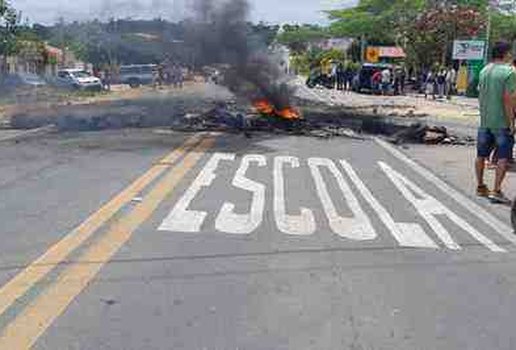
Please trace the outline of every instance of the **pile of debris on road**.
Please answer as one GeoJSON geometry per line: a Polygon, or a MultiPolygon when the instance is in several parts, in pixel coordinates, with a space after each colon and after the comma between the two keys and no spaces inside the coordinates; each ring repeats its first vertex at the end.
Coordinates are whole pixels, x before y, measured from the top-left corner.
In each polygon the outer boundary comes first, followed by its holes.
{"type": "Polygon", "coordinates": [[[378,117],[371,117],[355,115],[351,116],[344,113],[335,115],[329,114],[325,115],[305,113],[305,115],[292,108],[294,118],[287,118],[262,104],[248,109],[239,109],[236,102],[218,103],[206,112],[186,114],[183,119],[178,119],[171,128],[175,130],[188,131],[233,131],[242,132],[250,138],[252,132],[267,132],[275,134],[300,135],[321,138],[344,137],[363,140],[366,134],[382,135],[387,137],[389,141],[396,144],[411,143],[453,145],[470,145],[475,142],[475,138],[451,135],[445,127],[432,127],[424,124],[418,123],[407,126],[395,124],[378,117]]]}
{"type": "Polygon", "coordinates": [[[433,126],[433,127],[420,123],[416,123],[404,128],[403,128],[388,137],[389,141],[395,144],[412,143],[421,143],[431,145],[435,145],[439,144],[446,145],[471,145],[475,143],[475,139],[468,136],[458,136],[449,134],[449,133],[446,127],[433,126]]]}
{"type": "Polygon", "coordinates": [[[242,110],[238,108],[236,103],[233,102],[227,103],[218,102],[214,108],[202,113],[188,113],[181,119],[176,120],[171,129],[181,131],[210,131],[243,132],[247,137],[251,137],[251,132],[266,132],[276,134],[296,135],[316,137],[318,138],[345,137],[357,139],[364,139],[359,132],[345,126],[341,123],[333,123],[325,121],[316,121],[303,118],[301,112],[293,108],[286,108],[278,111],[271,108],[266,108],[263,104],[258,106],[254,105],[251,109],[242,110]]]}

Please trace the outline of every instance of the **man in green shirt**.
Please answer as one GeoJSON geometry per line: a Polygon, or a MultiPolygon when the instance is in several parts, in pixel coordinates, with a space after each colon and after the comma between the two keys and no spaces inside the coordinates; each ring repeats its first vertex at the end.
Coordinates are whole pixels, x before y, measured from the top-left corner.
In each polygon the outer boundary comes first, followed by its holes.
{"type": "Polygon", "coordinates": [[[514,123],[513,112],[516,100],[516,72],[510,64],[512,58],[510,45],[504,41],[495,44],[492,54],[493,58],[492,62],[484,68],[480,74],[479,90],[480,116],[480,127],[478,132],[476,170],[478,183],[477,195],[487,197],[494,203],[510,203],[501,190],[502,183],[506,174],[509,160],[512,156],[514,141],[514,123]],[[484,181],[485,160],[496,147],[499,158],[496,169],[495,183],[493,191],[489,191],[484,181]]]}

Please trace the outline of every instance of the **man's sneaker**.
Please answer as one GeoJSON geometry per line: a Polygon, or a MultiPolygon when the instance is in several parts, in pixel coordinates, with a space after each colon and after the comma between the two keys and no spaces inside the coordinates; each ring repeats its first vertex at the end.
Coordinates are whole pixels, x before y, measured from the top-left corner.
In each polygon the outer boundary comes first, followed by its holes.
{"type": "Polygon", "coordinates": [[[489,200],[494,204],[511,204],[512,202],[511,200],[506,197],[502,191],[497,191],[499,192],[492,191],[489,195],[489,200]]]}
{"type": "Polygon", "coordinates": [[[477,187],[477,191],[476,192],[477,196],[482,197],[488,197],[490,193],[489,189],[488,188],[486,185],[482,185],[477,187]]]}

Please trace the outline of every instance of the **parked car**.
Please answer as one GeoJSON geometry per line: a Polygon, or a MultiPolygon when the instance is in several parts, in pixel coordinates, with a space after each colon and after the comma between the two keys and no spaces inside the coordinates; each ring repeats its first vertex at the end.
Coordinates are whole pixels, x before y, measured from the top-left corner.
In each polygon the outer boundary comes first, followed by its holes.
{"type": "Polygon", "coordinates": [[[4,76],[0,76],[0,85],[3,89],[20,88],[38,88],[47,85],[46,81],[38,75],[30,73],[19,73],[15,74],[9,74],[4,76]]]}
{"type": "Polygon", "coordinates": [[[390,64],[374,63],[376,64],[366,63],[362,65],[360,70],[356,76],[353,82],[353,86],[352,87],[353,91],[359,92],[365,91],[372,92],[374,89],[372,82],[372,77],[374,73],[378,71],[382,71],[387,68],[392,70],[392,66],[390,64]]]}
{"type": "Polygon", "coordinates": [[[102,83],[100,79],[83,70],[79,69],[65,69],[58,72],[56,82],[56,86],[78,90],[85,90],[102,91],[102,83]]]}
{"type": "Polygon", "coordinates": [[[152,84],[154,77],[154,73],[158,67],[152,64],[143,64],[141,65],[128,65],[120,67],[119,75],[120,83],[129,85],[133,88],[136,88],[142,85],[152,84]]]}

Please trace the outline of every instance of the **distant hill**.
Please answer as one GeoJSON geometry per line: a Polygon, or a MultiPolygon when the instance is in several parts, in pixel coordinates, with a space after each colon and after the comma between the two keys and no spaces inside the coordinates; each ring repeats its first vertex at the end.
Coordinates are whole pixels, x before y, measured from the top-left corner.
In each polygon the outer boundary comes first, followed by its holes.
{"type": "MultiPolygon", "coordinates": [[[[192,66],[198,66],[210,62],[210,57],[199,57],[195,55],[197,43],[188,34],[191,23],[185,22],[172,23],[161,19],[149,20],[139,20],[124,19],[105,22],[96,20],[85,22],[59,23],[52,26],[34,25],[33,28],[39,37],[57,47],[68,47],[81,59],[99,66],[110,63],[117,64],[157,63],[162,61],[167,57],[173,60],[192,66]]],[[[270,44],[275,37],[278,27],[261,24],[249,24],[249,35],[253,37],[254,42],[258,41],[266,45],[270,44]]]]}

